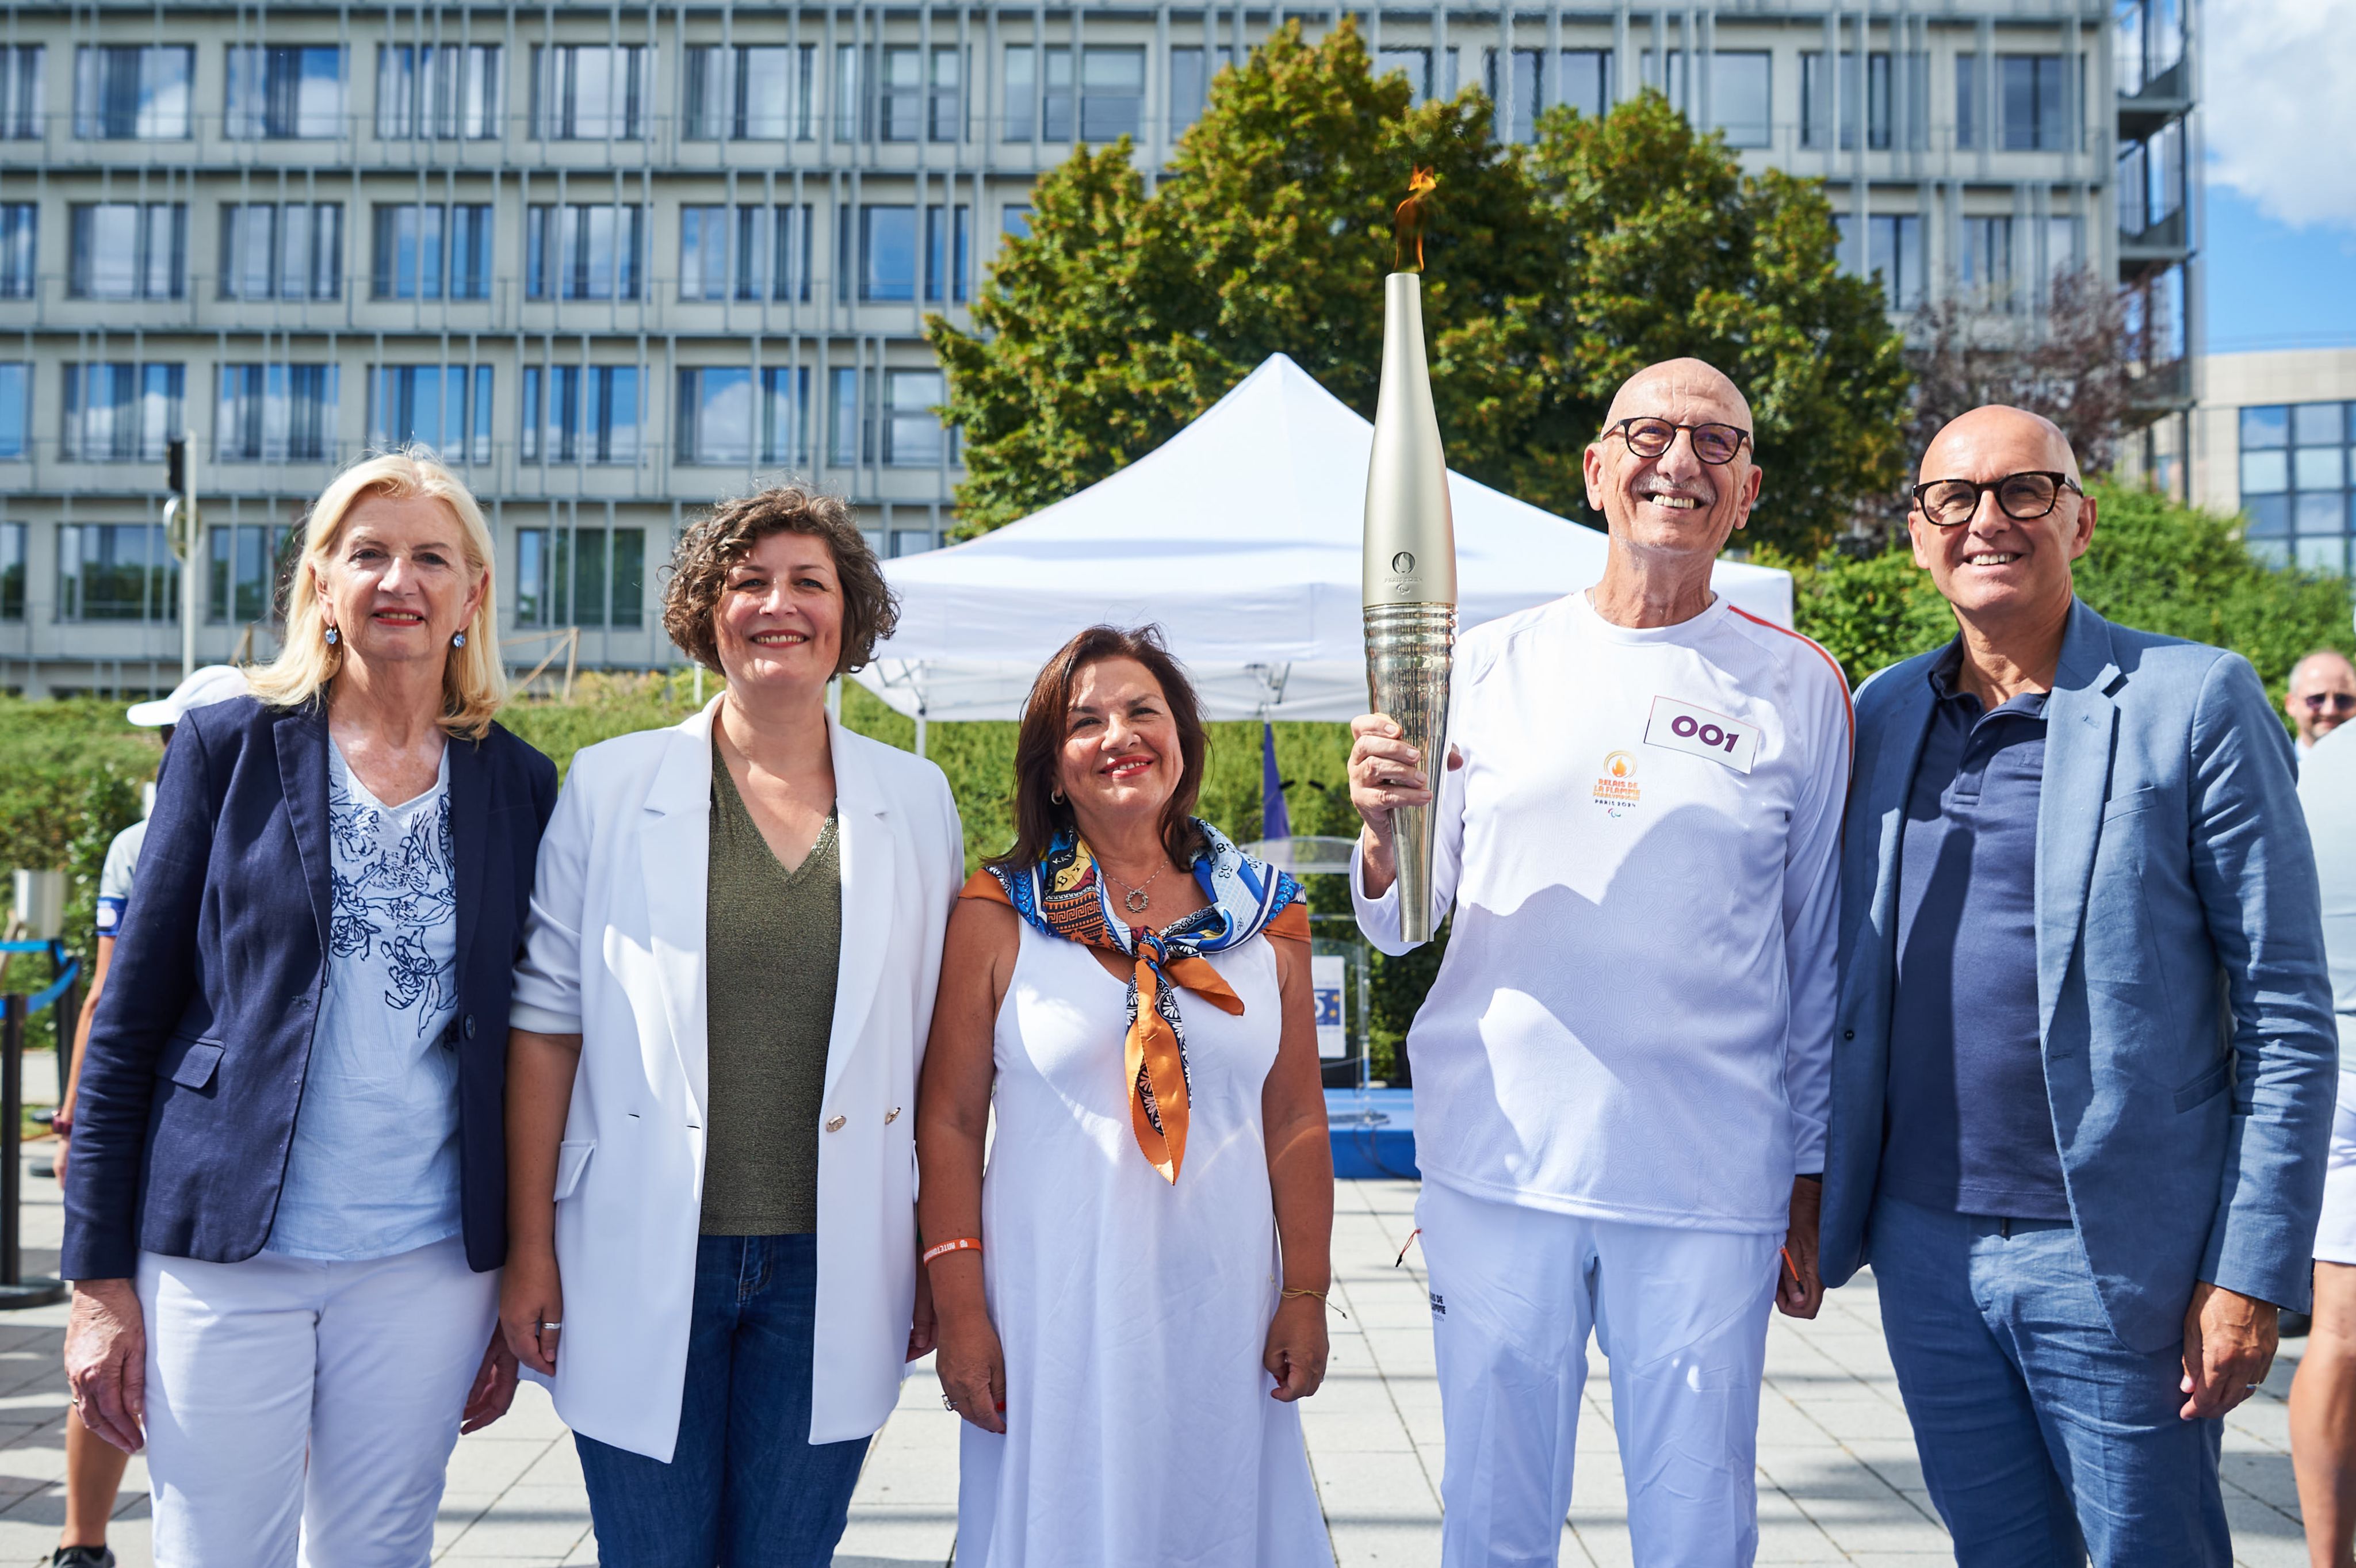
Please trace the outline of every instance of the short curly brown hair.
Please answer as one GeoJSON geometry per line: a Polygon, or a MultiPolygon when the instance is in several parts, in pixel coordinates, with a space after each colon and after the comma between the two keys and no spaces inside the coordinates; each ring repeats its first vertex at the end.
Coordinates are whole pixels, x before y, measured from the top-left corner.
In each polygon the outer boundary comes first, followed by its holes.
{"type": "Polygon", "coordinates": [[[832,555],[845,605],[837,674],[851,673],[871,660],[875,644],[889,638],[897,624],[899,604],[846,501],[788,484],[723,502],[681,534],[669,564],[663,599],[663,627],[676,646],[707,669],[721,671],[712,618],[730,568],[762,539],[778,532],[798,532],[822,540],[832,555]]]}

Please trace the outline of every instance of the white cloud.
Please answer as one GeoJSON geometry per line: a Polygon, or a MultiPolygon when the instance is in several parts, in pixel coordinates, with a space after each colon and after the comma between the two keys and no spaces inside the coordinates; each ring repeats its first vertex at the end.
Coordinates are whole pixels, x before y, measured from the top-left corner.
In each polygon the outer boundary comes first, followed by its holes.
{"type": "Polygon", "coordinates": [[[2208,178],[2244,194],[2268,216],[2295,226],[2327,225],[2356,230],[2356,0],[2210,0],[2202,7],[2204,36],[2201,112],[2210,155],[2208,178]]]}

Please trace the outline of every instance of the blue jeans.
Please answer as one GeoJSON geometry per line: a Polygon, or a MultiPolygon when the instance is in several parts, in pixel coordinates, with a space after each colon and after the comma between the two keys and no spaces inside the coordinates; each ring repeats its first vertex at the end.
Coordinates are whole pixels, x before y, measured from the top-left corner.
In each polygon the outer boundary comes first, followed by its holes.
{"type": "Polygon", "coordinates": [[[2219,1478],[2222,1420],[2183,1421],[2179,1349],[2130,1351],[2112,1332],[2074,1228],[2070,1222],[2005,1220],[1931,1210],[1883,1195],[1872,1213],[1869,1258],[1879,1294],[1886,1338],[1930,1493],[1952,1534],[1958,1568],[2061,1568],[2092,1560],[2096,1568],[2227,1568],[2233,1560],[2219,1478]]]}
{"type": "Polygon", "coordinates": [[[810,1444],[817,1237],[806,1235],[700,1238],[681,1418],[674,1456],[669,1465],[576,1434],[602,1565],[613,1568],[828,1568],[842,1532],[868,1439],[810,1444]]]}

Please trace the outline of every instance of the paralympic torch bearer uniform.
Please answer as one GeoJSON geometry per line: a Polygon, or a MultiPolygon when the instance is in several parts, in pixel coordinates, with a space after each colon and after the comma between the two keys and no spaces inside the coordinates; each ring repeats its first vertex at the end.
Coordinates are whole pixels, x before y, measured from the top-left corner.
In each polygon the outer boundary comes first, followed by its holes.
{"type": "MultiPolygon", "coordinates": [[[[1448,950],[1407,1042],[1415,1080],[1422,1226],[1446,1438],[1443,1565],[1554,1564],[1566,1512],[1589,1333],[1609,1359],[1636,1563],[1693,1568],[1751,1563],[1757,1541],[1753,1458],[1765,1335],[1794,1175],[1823,1170],[1834,1015],[1836,865],[1852,738],[1846,681],[1820,647],[1717,600],[1696,618],[1642,630],[1610,624],[1579,594],[1468,631],[1456,648],[1449,736],[1463,765],[1450,771],[1436,756],[1430,923],[1454,912],[1448,950]]],[[[1399,884],[1369,899],[1360,867],[1352,879],[1358,924],[1373,946],[1401,954],[1399,884]]]]}

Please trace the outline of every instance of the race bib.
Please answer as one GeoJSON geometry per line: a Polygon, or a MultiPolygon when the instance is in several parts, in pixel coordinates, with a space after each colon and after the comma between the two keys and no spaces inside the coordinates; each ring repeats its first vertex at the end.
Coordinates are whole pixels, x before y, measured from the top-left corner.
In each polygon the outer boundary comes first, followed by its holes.
{"type": "Polygon", "coordinates": [[[1751,770],[1759,736],[1757,725],[1663,696],[1655,696],[1644,743],[1706,758],[1746,775],[1751,770]]]}

